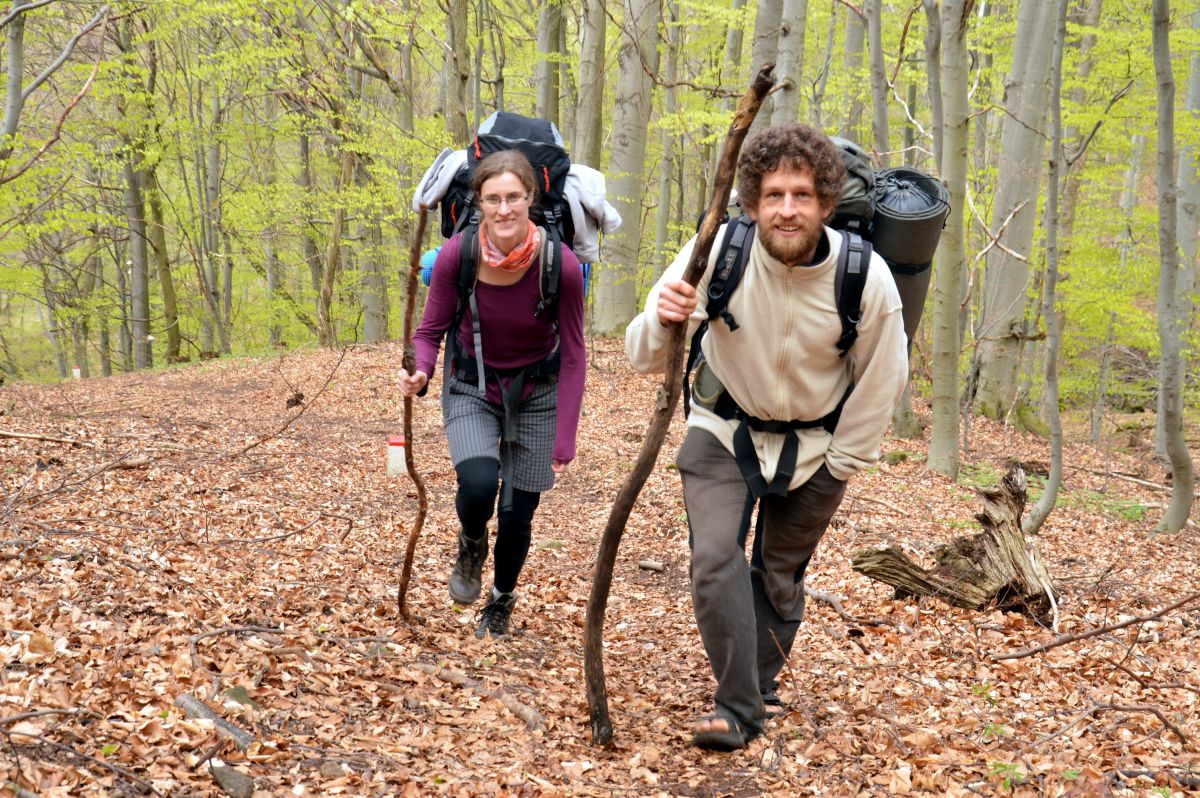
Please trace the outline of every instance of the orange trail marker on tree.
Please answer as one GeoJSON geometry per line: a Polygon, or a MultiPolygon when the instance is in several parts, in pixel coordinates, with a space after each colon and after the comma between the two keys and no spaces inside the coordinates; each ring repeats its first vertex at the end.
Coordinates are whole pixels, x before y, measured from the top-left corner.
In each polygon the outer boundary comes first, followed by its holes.
{"type": "MultiPolygon", "coordinates": [[[[410,530],[401,577],[398,588],[398,608],[401,616],[407,619],[409,615],[406,605],[406,597],[416,545],[427,513],[427,497],[424,482],[415,468],[413,450],[412,413],[413,397],[405,397],[403,401],[403,412],[404,460],[408,474],[415,484],[418,498],[418,512],[410,530]]],[[[415,349],[413,343],[413,321],[420,269],[420,257],[429,208],[422,203],[410,256],[410,266],[407,282],[407,294],[405,310],[402,367],[411,374],[415,369],[415,349]]]]}
{"type": "MultiPolygon", "coordinates": [[[[684,340],[687,324],[672,324],[668,362],[663,383],[657,394],[656,405],[634,468],[617,495],[602,537],[587,608],[584,638],[585,679],[594,744],[606,745],[611,742],[612,734],[603,666],[603,623],[617,550],[627,521],[638,496],[656,461],[681,392],[684,340]]],[[[754,81],[740,101],[724,145],[713,186],[713,192],[683,279],[694,287],[704,273],[722,214],[728,204],[740,148],[764,98],[774,86],[772,63],[761,68],[754,81]]]]}

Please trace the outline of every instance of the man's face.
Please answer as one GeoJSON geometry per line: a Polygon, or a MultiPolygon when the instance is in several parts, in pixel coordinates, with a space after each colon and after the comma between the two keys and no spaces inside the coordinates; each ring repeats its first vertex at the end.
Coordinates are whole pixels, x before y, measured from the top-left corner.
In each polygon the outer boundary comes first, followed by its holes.
{"type": "Polygon", "coordinates": [[[757,223],[758,236],[769,254],[787,265],[807,264],[811,262],[822,233],[823,221],[833,209],[828,203],[822,203],[817,197],[812,171],[805,166],[797,170],[782,164],[778,169],[767,173],[762,178],[757,206],[747,212],[757,223]]]}

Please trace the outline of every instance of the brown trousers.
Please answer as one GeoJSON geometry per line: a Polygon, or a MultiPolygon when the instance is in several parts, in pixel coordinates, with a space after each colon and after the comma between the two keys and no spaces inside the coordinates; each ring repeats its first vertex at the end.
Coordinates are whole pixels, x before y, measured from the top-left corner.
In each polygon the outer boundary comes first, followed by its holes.
{"type": "Polygon", "coordinates": [[[715,704],[718,714],[736,719],[748,733],[762,730],[764,715],[763,696],[774,694],[778,676],[789,654],[804,611],[803,574],[843,496],[846,487],[822,466],[806,483],[783,496],[768,494],[761,499],[750,563],[744,556],[754,501],[732,454],[708,431],[691,428],[677,456],[691,535],[691,575],[693,606],[702,640],[717,682],[715,704]]]}

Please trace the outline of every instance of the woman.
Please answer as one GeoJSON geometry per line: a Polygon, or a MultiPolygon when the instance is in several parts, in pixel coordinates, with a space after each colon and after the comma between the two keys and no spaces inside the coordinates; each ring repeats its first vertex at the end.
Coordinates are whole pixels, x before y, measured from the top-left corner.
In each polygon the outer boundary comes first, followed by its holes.
{"type": "Polygon", "coordinates": [[[457,559],[448,582],[451,599],[469,605],[479,597],[482,568],[488,553],[487,526],[501,497],[494,552],[494,581],[475,636],[507,636],[517,581],[531,545],[531,521],[542,495],[573,459],[585,377],[582,274],[576,257],[564,244],[556,310],[542,312],[541,256],[548,233],[530,220],[530,208],[537,200],[537,185],[530,162],[518,150],[497,152],[481,160],[472,174],[472,190],[482,209],[482,220],[470,241],[472,226],[450,239],[438,254],[422,319],[415,335],[415,373],[399,372],[403,396],[423,395],[437,360],[441,339],[448,334],[442,405],[450,452],[457,476],[456,508],[461,526],[457,559]],[[454,330],[459,301],[458,279],[462,246],[474,246],[478,254],[474,292],[461,310],[461,319],[454,330]],[[477,364],[482,349],[482,380],[477,364]]]}

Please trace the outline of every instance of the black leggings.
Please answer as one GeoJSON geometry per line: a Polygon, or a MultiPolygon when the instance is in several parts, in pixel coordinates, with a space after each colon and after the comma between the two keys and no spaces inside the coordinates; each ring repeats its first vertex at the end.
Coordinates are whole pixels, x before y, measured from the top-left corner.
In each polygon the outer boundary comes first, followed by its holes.
{"type": "MultiPolygon", "coordinates": [[[[510,592],[515,589],[518,577],[526,560],[531,543],[532,518],[540,502],[540,493],[514,489],[513,508],[500,512],[494,550],[494,585],[499,592],[510,592]]],[[[470,458],[456,466],[458,485],[456,497],[456,508],[464,536],[477,540],[486,537],[488,523],[495,512],[496,501],[500,486],[499,461],[489,457],[470,458]]]]}

